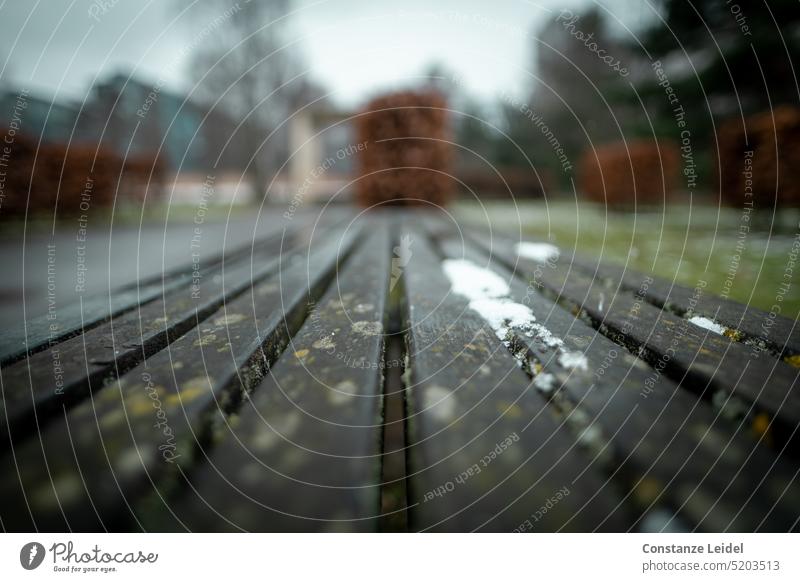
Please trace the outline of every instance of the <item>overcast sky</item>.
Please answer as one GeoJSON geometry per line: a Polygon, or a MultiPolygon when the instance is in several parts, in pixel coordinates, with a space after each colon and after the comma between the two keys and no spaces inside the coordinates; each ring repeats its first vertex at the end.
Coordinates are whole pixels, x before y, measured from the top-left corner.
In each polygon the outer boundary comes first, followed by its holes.
{"type": "MultiPolygon", "coordinates": [[[[345,107],[356,106],[372,93],[408,83],[431,63],[438,62],[459,75],[469,93],[480,98],[493,98],[503,91],[518,93],[529,87],[533,50],[533,35],[546,19],[554,17],[562,8],[575,9],[588,5],[592,0],[405,0],[400,2],[380,0],[295,0],[290,29],[308,66],[310,76],[332,92],[334,100],[345,107]]],[[[117,71],[154,81],[163,78],[174,89],[186,89],[188,82],[187,62],[179,57],[199,26],[196,18],[180,15],[177,0],[0,0],[0,67],[5,66],[0,76],[43,96],[81,98],[94,79],[117,71]],[[112,6],[98,17],[99,23],[88,14],[92,4],[112,6]]],[[[625,24],[634,27],[651,13],[645,0],[604,0],[600,3],[625,24]]]]}

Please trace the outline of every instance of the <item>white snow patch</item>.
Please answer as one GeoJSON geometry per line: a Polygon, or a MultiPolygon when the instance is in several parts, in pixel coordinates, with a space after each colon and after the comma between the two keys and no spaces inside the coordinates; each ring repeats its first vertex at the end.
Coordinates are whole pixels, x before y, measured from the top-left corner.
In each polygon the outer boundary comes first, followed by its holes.
{"type": "Polygon", "coordinates": [[[588,361],[585,355],[579,352],[571,351],[566,351],[560,355],[557,362],[563,367],[569,369],[575,369],[588,370],[588,361]]]}
{"type": "Polygon", "coordinates": [[[505,338],[511,327],[527,329],[536,318],[529,307],[513,301],[508,297],[510,289],[507,283],[498,275],[467,260],[444,260],[443,269],[450,282],[454,292],[465,297],[470,300],[469,307],[481,315],[489,324],[501,340],[505,338]]]}
{"type": "Polygon", "coordinates": [[[578,437],[578,439],[582,444],[587,445],[591,445],[597,443],[599,443],[602,436],[600,429],[593,423],[584,429],[578,437]]]}
{"type": "Polygon", "coordinates": [[[519,256],[539,262],[545,262],[552,258],[558,258],[559,254],[559,249],[552,244],[544,243],[520,242],[515,245],[515,249],[518,255],[519,256]]]}
{"type": "MultiPolygon", "coordinates": [[[[469,307],[480,315],[492,328],[500,339],[511,349],[511,345],[507,338],[512,328],[524,333],[529,338],[535,337],[548,347],[559,351],[558,362],[563,368],[588,370],[588,360],[584,354],[565,349],[563,340],[557,337],[545,326],[536,322],[536,318],[530,308],[509,298],[510,289],[507,283],[498,275],[467,260],[444,260],[443,269],[450,282],[454,292],[469,299],[469,307]]],[[[540,390],[551,390],[555,379],[551,374],[540,374],[535,381],[540,390]]]]}
{"type": "Polygon", "coordinates": [[[475,299],[469,302],[469,307],[480,314],[490,325],[500,339],[504,339],[511,328],[524,328],[536,319],[530,307],[505,299],[499,299],[487,298],[485,299],[475,299]]]}
{"type": "Polygon", "coordinates": [[[533,383],[536,388],[543,393],[548,394],[552,392],[555,387],[556,383],[556,379],[554,375],[549,373],[539,373],[534,379],[533,383]]]}
{"type": "Polygon", "coordinates": [[[456,405],[455,396],[451,394],[450,390],[435,384],[425,390],[423,400],[423,404],[426,411],[434,418],[444,423],[448,423],[454,418],[456,410],[456,405]]]}
{"type": "Polygon", "coordinates": [[[724,335],[726,328],[718,324],[712,320],[708,318],[699,316],[694,316],[689,319],[689,322],[697,326],[702,328],[713,332],[720,335],[724,335]]]}
{"type": "Polygon", "coordinates": [[[479,299],[507,297],[511,290],[505,280],[495,273],[487,269],[483,268],[468,260],[457,260],[451,259],[443,261],[443,269],[450,281],[454,292],[472,300],[479,299]]]}
{"type": "Polygon", "coordinates": [[[535,336],[547,346],[558,348],[563,346],[563,340],[553,335],[551,331],[541,324],[533,323],[529,327],[530,329],[525,333],[529,337],[533,337],[535,336]]]}

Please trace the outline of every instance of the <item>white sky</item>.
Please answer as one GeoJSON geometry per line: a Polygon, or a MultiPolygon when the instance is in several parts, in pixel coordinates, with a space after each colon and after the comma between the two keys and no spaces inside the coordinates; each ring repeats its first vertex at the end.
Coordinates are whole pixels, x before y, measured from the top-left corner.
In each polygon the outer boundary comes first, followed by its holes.
{"type": "MultiPolygon", "coordinates": [[[[436,61],[460,76],[468,93],[480,98],[493,98],[503,91],[520,93],[529,87],[534,50],[533,33],[549,18],[563,8],[573,9],[589,4],[591,0],[340,0],[296,0],[290,27],[313,78],[333,93],[334,100],[344,106],[356,106],[375,92],[410,83],[436,61]]],[[[95,21],[87,13],[94,0],[0,0],[0,67],[9,59],[0,77],[22,85],[43,96],[81,98],[94,78],[119,71],[154,81],[164,76],[172,88],[185,89],[189,76],[179,55],[201,25],[196,18],[179,15],[181,0],[109,0],[113,7],[95,21]]],[[[630,25],[636,25],[651,12],[644,0],[602,0],[601,4],[630,25]]]]}

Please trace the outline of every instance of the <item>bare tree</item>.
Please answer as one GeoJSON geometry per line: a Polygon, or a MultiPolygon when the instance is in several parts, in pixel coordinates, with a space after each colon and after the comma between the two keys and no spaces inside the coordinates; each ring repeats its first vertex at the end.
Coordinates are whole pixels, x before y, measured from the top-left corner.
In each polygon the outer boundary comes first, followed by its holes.
{"type": "Polygon", "coordinates": [[[279,167],[281,158],[286,153],[286,135],[284,130],[270,135],[287,116],[301,84],[291,80],[299,68],[294,51],[287,38],[288,15],[290,10],[290,0],[251,1],[237,0],[201,0],[189,8],[197,20],[190,64],[192,76],[196,82],[195,93],[199,100],[209,103],[219,102],[220,107],[241,125],[233,139],[248,162],[247,173],[256,196],[265,196],[268,175],[279,167]]]}

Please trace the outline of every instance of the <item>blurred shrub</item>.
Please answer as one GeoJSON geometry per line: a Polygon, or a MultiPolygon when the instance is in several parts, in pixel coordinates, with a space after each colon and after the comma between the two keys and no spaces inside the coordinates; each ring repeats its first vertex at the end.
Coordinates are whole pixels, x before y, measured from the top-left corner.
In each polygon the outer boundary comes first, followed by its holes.
{"type": "Polygon", "coordinates": [[[82,145],[44,144],[37,149],[34,141],[22,136],[16,136],[11,145],[8,157],[0,219],[24,216],[27,206],[29,214],[56,213],[57,218],[85,214],[94,208],[110,207],[116,196],[126,199],[141,199],[146,189],[155,187],[159,192],[164,180],[164,167],[153,158],[140,158],[125,160],[110,150],[82,145]]]}
{"type": "Polygon", "coordinates": [[[3,165],[0,169],[3,173],[2,194],[0,201],[0,219],[23,215],[25,211],[26,202],[31,184],[31,176],[36,149],[35,143],[17,135],[11,144],[7,145],[6,138],[10,137],[4,133],[3,156],[3,165]]]}
{"type": "Polygon", "coordinates": [[[667,141],[654,142],[641,140],[621,142],[601,146],[586,151],[581,159],[578,171],[580,192],[590,200],[616,207],[631,207],[635,205],[647,205],[660,204],[671,197],[676,187],[680,160],[678,148],[674,143],[667,141]]]}
{"type": "Polygon", "coordinates": [[[492,198],[511,200],[542,198],[553,182],[551,169],[537,167],[535,172],[532,168],[504,167],[497,167],[489,168],[476,166],[470,167],[465,167],[456,171],[456,176],[461,183],[457,184],[460,195],[470,200],[475,196],[481,199],[492,198]]]}
{"type": "Polygon", "coordinates": [[[453,154],[451,145],[442,140],[450,140],[445,98],[433,91],[417,92],[407,91],[387,95],[371,100],[356,121],[357,141],[366,145],[358,154],[358,170],[360,177],[357,183],[356,195],[359,203],[368,206],[385,202],[408,205],[430,203],[442,205],[451,199],[454,189],[454,180],[450,177],[453,154]]]}
{"type": "Polygon", "coordinates": [[[786,206],[800,206],[800,109],[792,106],[783,106],[745,118],[744,125],[740,117],[722,124],[718,133],[719,153],[718,177],[720,197],[723,202],[738,206],[752,201],[756,208],[768,208],[786,206]]]}
{"type": "Polygon", "coordinates": [[[123,165],[123,173],[118,196],[125,201],[142,204],[146,196],[159,198],[163,193],[163,188],[167,179],[167,171],[162,159],[154,156],[144,156],[133,158],[128,158],[123,165]]]}

